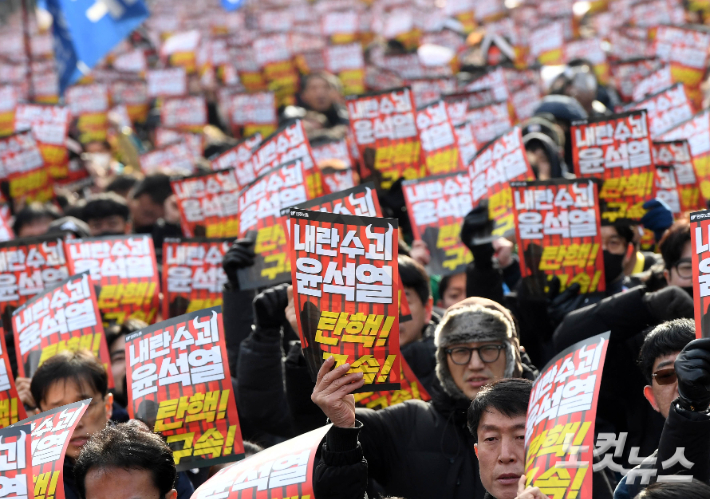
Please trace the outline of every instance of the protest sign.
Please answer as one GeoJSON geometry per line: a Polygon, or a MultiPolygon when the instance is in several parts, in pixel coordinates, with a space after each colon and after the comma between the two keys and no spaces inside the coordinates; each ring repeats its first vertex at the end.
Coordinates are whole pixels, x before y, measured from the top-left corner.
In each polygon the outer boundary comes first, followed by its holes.
{"type": "Polygon", "coordinates": [[[602,180],[603,184],[599,193],[602,225],[609,225],[618,221],[631,222],[638,222],[646,211],[642,206],[646,201],[655,197],[654,168],[650,135],[645,111],[641,110],[592,119],[585,122],[574,124],[571,128],[573,156],[576,175],[581,178],[596,178],[602,180]]]}
{"type": "Polygon", "coordinates": [[[627,110],[646,110],[648,118],[649,131],[652,139],[657,139],[665,133],[691,118],[693,114],[692,104],[689,100],[683,84],[676,84],[671,87],[667,88],[656,93],[637,103],[632,104],[627,107],[627,110]]]}
{"type": "Polygon", "coordinates": [[[424,79],[411,80],[410,84],[415,105],[418,108],[435,102],[441,99],[443,95],[449,94],[456,91],[456,80],[453,78],[428,78],[424,79]]]}
{"type": "Polygon", "coordinates": [[[678,185],[676,180],[673,166],[656,164],[654,178],[656,193],[656,198],[666,203],[675,218],[679,217],[681,213],[680,201],[678,189],[678,185]]]}
{"type": "Polygon", "coordinates": [[[522,122],[532,117],[539,106],[542,100],[539,87],[534,84],[522,88],[519,90],[512,92],[510,101],[517,123],[522,122]]]}
{"type": "Polygon", "coordinates": [[[293,62],[289,34],[280,33],[275,35],[258,37],[252,44],[256,61],[261,70],[270,90],[274,92],[277,106],[294,104],[294,97],[299,89],[299,77],[298,72],[293,62]]]}
{"type": "Polygon", "coordinates": [[[240,289],[250,289],[269,286],[288,281],[290,277],[290,261],[288,257],[287,240],[282,223],[279,221],[282,209],[301,203],[309,199],[307,191],[305,175],[302,160],[297,160],[269,170],[242,190],[239,195],[239,237],[251,237],[255,242],[256,263],[245,269],[240,269],[238,273],[240,289]]]}
{"type": "Polygon", "coordinates": [[[185,175],[191,174],[195,171],[193,154],[186,142],[179,142],[165,146],[159,147],[147,153],[140,155],[140,163],[141,171],[146,175],[162,172],[163,173],[168,172],[185,175]]]}
{"type": "MultiPolygon", "coordinates": [[[[114,108],[121,105],[125,106],[126,113],[130,121],[124,126],[132,126],[132,123],[144,123],[147,119],[149,108],[149,100],[146,83],[142,80],[121,80],[110,83],[110,93],[111,103],[114,108]]],[[[112,109],[109,114],[114,110],[112,109]]]]}
{"type": "Polygon", "coordinates": [[[338,366],[349,362],[352,372],[363,372],[365,384],[357,392],[400,389],[401,375],[398,332],[399,324],[399,307],[396,293],[399,280],[397,261],[398,223],[393,219],[362,217],[295,209],[290,210],[292,276],[294,299],[303,351],[313,380],[325,359],[333,356],[338,366]]]}
{"type": "Polygon", "coordinates": [[[479,146],[473,134],[473,128],[467,120],[459,125],[454,126],[454,131],[456,135],[460,158],[463,165],[468,166],[476,156],[479,146]]]}
{"type": "Polygon", "coordinates": [[[350,128],[359,151],[362,180],[375,180],[377,185],[387,190],[398,178],[412,179],[421,177],[421,168],[419,164],[419,144],[411,92],[408,86],[382,92],[377,92],[348,98],[347,103],[350,120],[350,128]]]}
{"type": "MultiPolygon", "coordinates": [[[[316,211],[322,211],[335,214],[340,214],[371,217],[382,217],[381,207],[373,183],[369,182],[354,187],[290,206],[281,210],[281,216],[288,217],[291,209],[296,207],[303,210],[316,211]]],[[[290,232],[290,224],[287,220],[285,226],[290,232]]]]}
{"type": "Polygon", "coordinates": [[[106,323],[122,323],[127,319],[132,317],[140,319],[150,324],[154,321],[158,310],[159,292],[159,283],[154,246],[150,235],[121,235],[96,238],[71,240],[65,241],[65,249],[70,274],[72,275],[89,270],[94,284],[97,288],[98,306],[106,323]]]}
{"type": "Polygon", "coordinates": [[[102,84],[92,84],[75,86],[68,88],[65,94],[65,102],[69,107],[73,118],[78,118],[77,127],[80,133],[79,140],[83,145],[92,142],[101,142],[107,139],[108,122],[107,117],[109,106],[108,88],[102,84]]]}
{"type": "Polygon", "coordinates": [[[610,69],[607,60],[607,56],[602,46],[603,42],[601,38],[586,38],[584,39],[570,41],[565,44],[564,51],[564,57],[566,62],[583,59],[590,62],[599,82],[605,85],[609,83],[610,69]]]}
{"type": "Polygon", "coordinates": [[[175,194],[180,216],[183,233],[187,237],[236,237],[239,233],[239,187],[233,168],[214,172],[203,173],[188,177],[178,177],[171,179],[171,186],[175,194]]]}
{"type": "Polygon", "coordinates": [[[14,119],[15,109],[17,105],[18,97],[15,87],[11,85],[0,85],[0,136],[5,136],[15,132],[14,119]]]}
{"type": "Polygon", "coordinates": [[[530,51],[530,58],[537,61],[543,65],[559,65],[564,63],[564,49],[565,45],[564,28],[562,22],[552,22],[531,32],[529,41],[530,51]]]}
{"type": "Polygon", "coordinates": [[[320,25],[322,35],[329,38],[330,42],[334,44],[343,44],[355,42],[360,28],[360,21],[357,10],[346,10],[344,11],[333,11],[324,13],[321,17],[321,21],[320,25]]]}
{"type": "Polygon", "coordinates": [[[354,395],[356,406],[372,409],[383,409],[403,402],[407,400],[418,400],[427,401],[431,400],[431,396],[420,382],[403,357],[401,357],[401,383],[402,387],[400,390],[390,391],[365,392],[354,395]]]}
{"type": "Polygon", "coordinates": [[[644,78],[662,66],[662,63],[656,59],[641,57],[640,58],[621,60],[616,62],[612,62],[610,69],[611,74],[617,83],[618,89],[620,96],[624,102],[631,102],[633,99],[633,95],[636,85],[644,78]]]}
{"type": "Polygon", "coordinates": [[[533,385],[528,409],[525,436],[525,466],[526,486],[538,487],[543,494],[564,497],[571,496],[592,499],[592,469],[593,461],[595,420],[602,374],[610,333],[607,332],[576,343],[558,354],[544,368],[533,385]]]}
{"type": "Polygon", "coordinates": [[[355,171],[355,161],[352,156],[348,139],[329,139],[315,140],[311,141],[311,148],[314,159],[320,171],[322,185],[324,194],[328,194],[351,188],[356,185],[357,181],[355,171]]]}
{"type": "Polygon", "coordinates": [[[155,143],[155,147],[159,148],[173,144],[177,142],[184,142],[191,154],[193,164],[203,157],[204,143],[204,138],[202,134],[198,134],[161,127],[156,130],[155,143]]]}
{"type": "Polygon", "coordinates": [[[473,259],[471,253],[460,240],[459,235],[463,218],[472,209],[471,184],[469,176],[465,173],[451,173],[443,175],[432,176],[417,180],[403,182],[403,190],[415,240],[423,240],[426,244],[431,256],[427,269],[430,275],[448,275],[464,272],[467,264],[473,259]]]}
{"type": "Polygon", "coordinates": [[[211,167],[213,171],[223,170],[229,168],[234,168],[237,181],[241,189],[256,179],[256,177],[249,159],[251,158],[253,149],[257,147],[261,142],[261,134],[257,133],[256,135],[239,141],[235,146],[222,154],[211,160],[211,167]]]}
{"type": "Polygon", "coordinates": [[[515,228],[511,191],[508,182],[523,180],[534,180],[534,174],[528,162],[522,140],[521,128],[516,127],[510,131],[498,137],[481,148],[468,168],[472,184],[471,192],[473,205],[477,206],[483,198],[488,200],[488,207],[489,219],[495,221],[493,232],[494,236],[512,235],[515,228]]]}
{"type": "MultiPolygon", "coordinates": [[[[75,429],[86,411],[95,404],[102,404],[100,400],[88,399],[52,409],[30,417],[19,422],[12,427],[25,431],[28,425],[31,429],[31,450],[31,461],[25,454],[27,463],[31,463],[31,477],[34,486],[28,490],[35,492],[33,497],[45,499],[65,499],[64,477],[65,473],[64,463],[66,452],[75,429]]],[[[73,482],[73,476],[67,479],[73,482]]]]}
{"type": "Polygon", "coordinates": [[[505,73],[501,67],[497,67],[484,75],[475,79],[464,87],[463,91],[468,92],[473,92],[485,89],[491,89],[493,98],[497,101],[502,102],[507,102],[510,97],[510,94],[505,73]]]}
{"type": "Polygon", "coordinates": [[[216,239],[199,239],[166,239],[163,246],[162,285],[163,292],[162,311],[163,318],[170,318],[207,308],[222,305],[222,290],[228,279],[222,267],[222,260],[230,246],[230,240],[216,239]]]}
{"type": "Polygon", "coordinates": [[[461,160],[455,132],[447,113],[446,104],[442,99],[416,110],[416,124],[421,145],[421,152],[427,176],[444,174],[459,171],[465,171],[465,166],[461,160]]]}
{"type": "Polygon", "coordinates": [[[673,79],[671,73],[670,66],[665,66],[640,80],[635,86],[633,92],[633,101],[640,101],[646,99],[649,95],[653,95],[666,88],[670,87],[673,83],[673,79]]]}
{"type": "Polygon", "coordinates": [[[4,324],[11,324],[10,318],[13,311],[46,288],[54,285],[69,277],[65,255],[62,236],[54,235],[47,235],[28,238],[20,238],[0,243],[0,311],[4,324]]]}
{"type": "MultiPolygon", "coordinates": [[[[0,431],[0,445],[2,449],[3,467],[0,471],[0,475],[3,485],[4,497],[22,499],[27,497],[31,494],[39,499],[45,499],[43,495],[34,492],[35,488],[32,471],[32,451],[31,424],[23,424],[10,427],[4,426],[0,431]]],[[[36,492],[42,492],[41,488],[36,492]]]]}
{"type": "Polygon", "coordinates": [[[23,402],[19,398],[5,342],[5,333],[4,328],[0,326],[0,347],[2,351],[0,353],[0,428],[5,428],[27,417],[23,402]]]}
{"type": "Polygon", "coordinates": [[[146,75],[147,89],[147,93],[150,98],[180,96],[187,94],[187,75],[184,67],[176,67],[178,68],[156,69],[148,71],[146,75]]]}
{"type": "Polygon", "coordinates": [[[261,177],[266,171],[293,161],[301,160],[308,187],[308,197],[316,197],[322,194],[322,189],[319,172],[315,166],[315,162],[301,119],[294,122],[285,124],[270,136],[263,140],[245,165],[244,169],[252,169],[255,178],[261,177]]]}
{"type": "Polygon", "coordinates": [[[238,93],[230,97],[229,118],[231,127],[235,137],[248,137],[258,133],[262,136],[268,136],[274,132],[277,128],[276,100],[273,92],[258,92],[254,93],[238,93]]]}
{"type": "Polygon", "coordinates": [[[353,44],[328,46],[324,50],[324,56],[326,69],[337,76],[343,85],[343,95],[361,94],[365,92],[365,64],[362,46],[358,42],[353,44]]]}
{"type": "Polygon", "coordinates": [[[688,141],[684,140],[679,140],[675,141],[653,141],[654,155],[654,162],[657,167],[671,167],[674,174],[677,187],[680,206],[680,212],[685,212],[704,209],[706,205],[703,196],[701,195],[694,169],[688,141]]]}
{"type": "Polygon", "coordinates": [[[478,144],[485,144],[493,140],[510,129],[513,125],[507,101],[503,101],[495,103],[469,108],[467,115],[467,119],[470,124],[474,138],[478,144]]]}
{"type": "Polygon", "coordinates": [[[694,312],[697,339],[710,337],[710,218],[710,210],[690,213],[691,244],[692,250],[693,290],[694,312]]]}
{"type": "Polygon", "coordinates": [[[22,103],[17,106],[15,114],[15,131],[19,132],[31,129],[38,146],[46,167],[53,178],[60,179],[68,176],[68,152],[65,145],[71,116],[68,107],[36,104],[28,104],[22,103]]]}
{"type": "Polygon", "coordinates": [[[161,121],[162,125],[168,128],[173,128],[201,132],[202,127],[207,124],[207,105],[204,97],[198,96],[189,96],[164,99],[161,109],[161,121]]]}
{"type": "Polygon", "coordinates": [[[687,89],[688,94],[696,109],[700,108],[703,96],[700,88],[707,64],[707,47],[710,42],[710,34],[704,31],[686,27],[668,25],[666,20],[657,27],[655,35],[655,52],[660,59],[669,63],[673,81],[684,83],[687,89]]]}
{"type": "Polygon", "coordinates": [[[127,359],[126,382],[128,393],[128,410],[130,417],[145,422],[156,432],[161,433],[173,451],[174,460],[178,471],[209,466],[238,460],[244,458],[244,450],[227,355],[222,319],[221,307],[213,307],[169,319],[126,336],[125,354],[127,359]]]}
{"type": "Polygon", "coordinates": [[[538,297],[547,296],[549,281],[556,276],[560,282],[560,292],[574,283],[580,284],[580,294],[601,292],[605,290],[605,284],[599,208],[597,197],[597,185],[590,179],[556,180],[511,183],[513,204],[523,286],[527,292],[538,297]]]}
{"type": "Polygon", "coordinates": [[[48,169],[44,168],[45,164],[40,150],[31,130],[25,130],[0,139],[0,161],[1,167],[9,181],[10,198],[15,199],[24,198],[26,202],[36,201],[45,202],[53,198],[54,193],[51,179],[48,169]]]}
{"type": "Polygon", "coordinates": [[[195,499],[210,499],[217,497],[228,499],[245,499],[257,497],[261,499],[279,499],[288,497],[306,499],[314,497],[313,479],[316,455],[321,446],[321,442],[332,425],[327,425],[268,448],[238,463],[221,470],[197,489],[193,495],[195,499]]]}
{"type": "Polygon", "coordinates": [[[65,350],[75,351],[85,349],[91,351],[107,368],[109,388],[113,388],[114,382],[110,366],[110,358],[95,294],[88,273],[82,273],[71,276],[53,287],[45,290],[13,312],[12,321],[16,353],[18,358],[18,376],[31,378],[39,367],[48,359],[65,350]]]}

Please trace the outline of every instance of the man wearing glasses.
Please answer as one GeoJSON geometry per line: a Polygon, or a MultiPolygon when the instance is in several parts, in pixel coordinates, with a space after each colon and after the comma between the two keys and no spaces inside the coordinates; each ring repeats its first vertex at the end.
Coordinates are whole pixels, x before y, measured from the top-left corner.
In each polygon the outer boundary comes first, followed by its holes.
{"type": "Polygon", "coordinates": [[[692,282],[692,255],[690,225],[688,219],[683,219],[675,222],[665,233],[659,243],[659,249],[663,257],[665,269],[663,274],[669,286],[677,286],[683,289],[692,297],[693,293],[692,282]]]}
{"type": "MultiPolygon", "coordinates": [[[[521,365],[515,326],[507,310],[496,304],[489,305],[480,299],[468,299],[456,305],[447,312],[436,330],[435,336],[437,368],[436,372],[441,388],[435,387],[430,404],[414,399],[376,412],[368,409],[355,409],[352,392],[363,385],[362,373],[346,374],[351,367],[346,364],[330,371],[335,363],[332,358],[326,361],[320,370],[312,398],[334,425],[327,435],[323,453],[323,467],[319,466],[315,473],[316,496],[320,498],[361,499],[366,480],[362,480],[363,473],[383,487],[385,495],[419,499],[442,497],[453,499],[482,499],[486,492],[479,475],[479,464],[475,454],[473,437],[467,429],[466,412],[472,400],[483,387],[503,378],[526,376],[533,380],[535,374],[521,365]]],[[[520,477],[508,474],[493,479],[502,489],[511,489],[515,495],[520,477]]]]}

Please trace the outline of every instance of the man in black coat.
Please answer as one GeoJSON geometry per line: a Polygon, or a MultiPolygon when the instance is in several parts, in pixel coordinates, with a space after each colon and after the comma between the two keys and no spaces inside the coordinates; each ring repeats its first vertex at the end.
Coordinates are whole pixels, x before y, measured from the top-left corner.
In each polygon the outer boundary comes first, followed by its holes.
{"type": "MultiPolygon", "coordinates": [[[[346,364],[330,371],[334,364],[333,359],[327,360],[320,370],[312,398],[334,424],[326,439],[326,451],[347,453],[359,444],[366,460],[367,474],[384,488],[387,494],[413,499],[439,497],[470,499],[482,499],[486,493],[480,479],[473,437],[468,430],[466,414],[471,401],[482,387],[499,379],[521,375],[520,360],[512,320],[499,310],[464,301],[448,312],[436,329],[437,375],[443,391],[435,392],[431,403],[412,400],[378,411],[355,408],[352,392],[363,385],[362,373],[346,374],[350,367],[346,364]]],[[[316,489],[318,498],[345,497],[343,484],[336,481],[316,489]]],[[[358,459],[351,453],[348,457],[358,459]]]]}

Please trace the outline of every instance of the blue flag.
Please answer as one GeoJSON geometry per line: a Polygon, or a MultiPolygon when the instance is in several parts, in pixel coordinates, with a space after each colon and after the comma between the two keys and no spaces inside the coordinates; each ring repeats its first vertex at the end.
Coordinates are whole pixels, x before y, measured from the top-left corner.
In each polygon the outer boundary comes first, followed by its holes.
{"type": "Polygon", "coordinates": [[[46,0],[48,10],[54,18],[53,27],[55,56],[59,78],[60,93],[63,94],[66,88],[87,73],[115,46],[125,38],[149,16],[149,11],[142,0],[46,0]]]}
{"type": "Polygon", "coordinates": [[[225,10],[229,12],[235,11],[236,10],[242,7],[244,3],[244,0],[221,0],[222,5],[225,10]]]}

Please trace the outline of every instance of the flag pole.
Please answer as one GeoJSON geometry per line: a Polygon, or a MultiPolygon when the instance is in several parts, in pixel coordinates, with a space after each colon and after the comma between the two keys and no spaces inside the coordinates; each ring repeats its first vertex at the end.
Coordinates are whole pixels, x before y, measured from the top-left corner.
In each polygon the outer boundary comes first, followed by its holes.
{"type": "Polygon", "coordinates": [[[33,102],[35,98],[33,79],[33,62],[30,32],[29,9],[27,4],[31,2],[31,0],[20,0],[22,11],[23,30],[24,38],[24,47],[27,60],[27,69],[28,99],[29,102],[33,102]]]}

